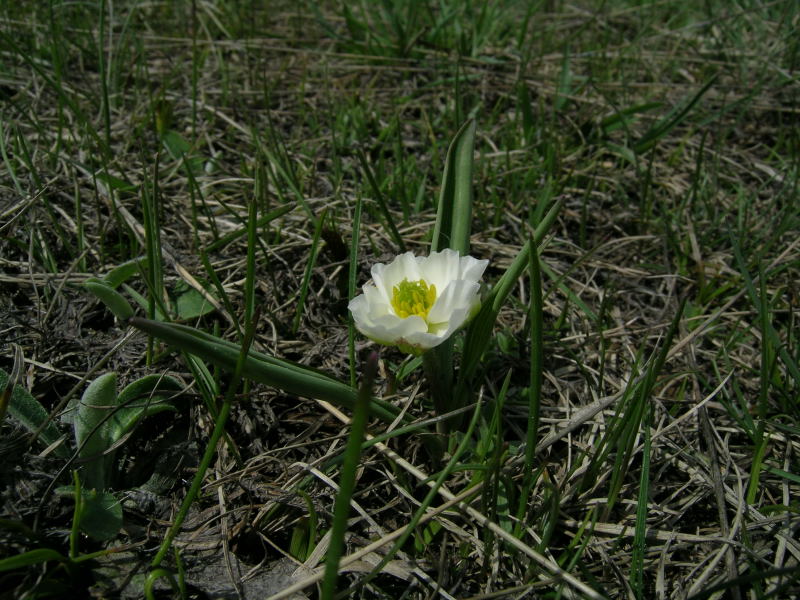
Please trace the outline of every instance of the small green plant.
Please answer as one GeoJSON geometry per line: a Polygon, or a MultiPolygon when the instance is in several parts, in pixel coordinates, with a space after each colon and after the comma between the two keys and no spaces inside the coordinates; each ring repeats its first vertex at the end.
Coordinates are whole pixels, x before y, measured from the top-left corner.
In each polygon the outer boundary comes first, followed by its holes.
{"type": "Polygon", "coordinates": [[[125,387],[121,392],[117,393],[117,375],[112,372],[97,377],[86,389],[82,397],[68,408],[61,420],[73,426],[78,461],[81,465],[79,471],[84,488],[101,491],[113,487],[115,457],[117,449],[125,436],[144,418],[168,410],[176,410],[167,399],[182,390],[183,386],[177,379],[168,376],[150,375],[137,380],[125,387]]]}
{"type": "MultiPolygon", "coordinates": [[[[183,385],[171,376],[150,375],[137,380],[127,386],[118,394],[116,387],[117,377],[115,373],[108,373],[97,378],[89,385],[80,399],[69,406],[61,420],[73,426],[76,458],[81,485],[80,491],[72,486],[62,486],[56,490],[61,495],[80,495],[79,504],[81,509],[76,512],[79,527],[85,533],[99,540],[111,539],[118,532],[122,521],[121,505],[110,490],[114,485],[116,452],[126,438],[143,418],[168,410],[176,410],[167,398],[183,390],[183,385]]],[[[4,406],[10,415],[61,458],[68,459],[70,453],[56,424],[51,420],[45,407],[23,387],[11,384],[9,375],[0,368],[0,388],[8,399],[4,406]]]]}
{"type": "Polygon", "coordinates": [[[108,540],[116,535],[122,524],[122,508],[116,496],[110,491],[114,484],[116,469],[116,452],[124,440],[144,418],[168,410],[176,410],[168,401],[168,397],[182,391],[183,385],[176,379],[168,376],[152,375],[141,378],[128,385],[118,395],[116,374],[112,372],[100,376],[89,385],[80,399],[67,409],[62,419],[73,426],[80,484],[80,490],[72,486],[58,487],[58,493],[74,495],[80,510],[76,510],[77,526],[85,533],[98,540],[108,540]]]}

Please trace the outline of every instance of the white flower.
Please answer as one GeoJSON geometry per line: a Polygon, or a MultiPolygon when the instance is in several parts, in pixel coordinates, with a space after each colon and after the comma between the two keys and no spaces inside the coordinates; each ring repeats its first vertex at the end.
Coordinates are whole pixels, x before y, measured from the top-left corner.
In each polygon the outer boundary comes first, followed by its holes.
{"type": "Polygon", "coordinates": [[[447,249],[423,257],[416,257],[410,252],[397,256],[389,265],[378,263],[371,268],[372,281],[363,287],[363,294],[352,299],[348,305],[358,330],[374,341],[387,345],[396,345],[409,352],[418,353],[441,344],[470,319],[480,308],[479,281],[488,264],[488,260],[478,260],[470,256],[460,257],[457,251],[447,249]]]}

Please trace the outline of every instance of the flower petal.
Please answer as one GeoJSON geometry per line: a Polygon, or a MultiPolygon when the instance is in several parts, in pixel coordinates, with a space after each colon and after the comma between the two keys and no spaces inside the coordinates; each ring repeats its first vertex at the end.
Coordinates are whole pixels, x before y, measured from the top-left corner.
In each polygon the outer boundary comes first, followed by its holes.
{"type": "Polygon", "coordinates": [[[402,343],[413,335],[427,331],[427,325],[421,317],[415,315],[404,319],[402,319],[392,314],[388,314],[366,322],[356,322],[356,326],[362,334],[377,342],[387,345],[394,345],[402,343]]]}
{"type": "Polygon", "coordinates": [[[476,282],[480,281],[483,274],[488,265],[489,261],[487,260],[479,260],[469,256],[460,257],[460,275],[459,279],[476,282]]]}
{"type": "Polygon", "coordinates": [[[389,310],[388,306],[380,302],[381,294],[374,286],[368,285],[364,287],[365,294],[354,297],[349,303],[348,307],[353,317],[356,328],[363,334],[377,342],[389,345],[395,344],[411,333],[427,331],[427,323],[420,316],[412,316],[404,319],[399,317],[389,310]]]}
{"type": "Polygon", "coordinates": [[[384,297],[387,304],[391,304],[391,300],[393,293],[393,287],[406,279],[410,281],[418,281],[421,277],[418,262],[415,256],[411,252],[407,252],[398,256],[388,265],[379,263],[373,266],[371,271],[373,281],[378,289],[384,297]]]}
{"type": "MultiPolygon", "coordinates": [[[[474,306],[479,303],[478,293],[480,289],[479,284],[473,281],[458,280],[450,282],[439,296],[428,314],[428,319],[429,323],[437,324],[452,320],[456,311],[465,310],[468,316],[474,306]]],[[[456,326],[463,324],[463,321],[456,326]]]]}
{"type": "Polygon", "coordinates": [[[427,282],[436,286],[438,294],[442,292],[449,282],[459,279],[458,257],[458,253],[449,249],[443,251],[431,253],[428,257],[423,257],[420,265],[421,277],[427,282]]]}

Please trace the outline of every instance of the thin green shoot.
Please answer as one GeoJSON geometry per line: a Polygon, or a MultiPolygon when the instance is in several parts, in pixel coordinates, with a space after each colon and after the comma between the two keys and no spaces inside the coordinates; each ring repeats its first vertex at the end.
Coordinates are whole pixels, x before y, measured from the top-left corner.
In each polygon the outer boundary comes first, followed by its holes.
{"type": "Polygon", "coordinates": [[[357,154],[363,173],[366,177],[374,195],[388,233],[398,247],[400,252],[405,252],[406,248],[405,243],[394,222],[394,218],[390,211],[383,193],[377,183],[373,172],[362,149],[358,147],[357,154]]]}
{"type": "Polygon", "coordinates": [[[458,465],[458,461],[463,453],[472,445],[472,435],[479,420],[481,403],[477,403],[469,424],[454,452],[444,467],[438,475],[401,535],[386,553],[378,564],[363,578],[356,584],[338,595],[337,600],[350,597],[358,589],[362,587],[380,573],[385,565],[389,563],[414,532],[428,508],[431,506],[441,487],[458,465]]]}
{"type": "Polygon", "coordinates": [[[151,568],[157,571],[166,556],[188,513],[190,508],[201,488],[208,469],[217,451],[217,445],[225,430],[225,426],[242,376],[247,356],[254,337],[258,313],[256,309],[253,319],[246,323],[245,338],[239,353],[232,379],[229,383],[223,403],[215,422],[215,426],[190,488],[156,555],[151,562],[151,568]]]}
{"type": "Polygon", "coordinates": [[[351,423],[351,430],[344,453],[344,460],[340,474],[339,487],[335,502],[330,542],[326,556],[325,570],[320,597],[324,600],[333,600],[336,591],[339,563],[343,551],[351,500],[355,487],[356,473],[359,467],[362,443],[365,435],[373,386],[377,375],[378,363],[378,354],[373,352],[366,361],[362,383],[356,401],[351,423]]]}
{"type": "Polygon", "coordinates": [[[324,209],[316,223],[311,245],[310,253],[307,262],[296,308],[292,326],[292,335],[296,334],[298,330],[307,297],[312,274],[316,262],[320,247],[320,239],[327,213],[327,209],[324,209]]]}
{"type": "Polygon", "coordinates": [[[635,529],[631,560],[631,584],[637,599],[641,600],[645,599],[644,562],[647,550],[646,536],[647,530],[648,505],[650,497],[650,467],[651,445],[651,428],[650,424],[652,409],[649,403],[645,408],[645,413],[642,420],[642,424],[644,431],[644,439],[642,451],[642,463],[639,481],[635,529]]]}
{"type": "MultiPolygon", "coordinates": [[[[359,194],[356,199],[353,217],[352,234],[348,271],[348,301],[356,296],[356,285],[358,273],[359,240],[363,202],[362,196],[359,194]]],[[[355,349],[356,331],[352,315],[348,312],[348,346],[350,379],[351,387],[355,388],[356,384],[356,354],[355,349]]]]}

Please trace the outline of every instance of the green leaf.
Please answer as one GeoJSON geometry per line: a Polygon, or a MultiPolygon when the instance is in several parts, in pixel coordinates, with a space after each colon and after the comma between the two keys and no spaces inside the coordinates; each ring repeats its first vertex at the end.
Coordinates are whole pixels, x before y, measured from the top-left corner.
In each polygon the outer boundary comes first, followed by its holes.
{"type": "MultiPolygon", "coordinates": [[[[14,385],[7,411],[23,426],[32,433],[38,430],[47,420],[49,415],[47,411],[38,400],[33,397],[25,388],[19,385],[14,385]]],[[[37,438],[48,447],[58,441],[62,436],[56,425],[51,420],[42,430],[37,438]]],[[[9,376],[4,370],[0,369],[0,390],[5,389],[8,384],[9,376]]],[[[63,444],[53,449],[56,455],[63,458],[68,458],[69,452],[63,444]]]]}
{"type": "MultiPolygon", "coordinates": [[[[85,488],[80,485],[80,508],[76,507],[77,528],[82,532],[99,541],[104,541],[114,538],[118,533],[122,526],[123,511],[119,499],[111,492],[85,488]]],[[[73,484],[56,487],[55,494],[76,500],[76,488],[73,484]]]]}
{"type": "Polygon", "coordinates": [[[0,560],[0,572],[18,569],[25,567],[50,561],[57,561],[66,563],[70,562],[66,557],[54,550],[46,548],[41,548],[0,560]]]}
{"type": "Polygon", "coordinates": [[[137,186],[125,180],[102,171],[95,174],[95,179],[106,185],[110,189],[122,192],[132,192],[137,190],[137,186]]]}
{"type": "MultiPolygon", "coordinates": [[[[133,288],[127,284],[123,284],[123,288],[128,295],[146,312],[149,308],[149,303],[148,299],[133,288]]],[[[158,303],[154,308],[154,317],[160,320],[165,320],[166,318],[158,303]]]]}
{"type": "Polygon", "coordinates": [[[191,154],[191,144],[177,132],[173,130],[167,130],[162,137],[162,142],[169,155],[176,160],[182,160],[186,169],[192,174],[199,174],[203,172],[203,166],[205,161],[204,157],[198,154],[191,154]]]}
{"type": "Polygon", "coordinates": [[[177,410],[167,400],[184,389],[183,384],[172,376],[150,375],[137,380],[125,387],[116,399],[115,403],[117,408],[108,424],[108,431],[106,436],[112,445],[133,428],[137,422],[146,417],[167,410],[177,410]]]}
{"type": "Polygon", "coordinates": [[[179,281],[173,289],[172,293],[175,303],[175,311],[179,320],[187,320],[194,319],[207,314],[215,310],[215,307],[206,300],[200,292],[183,281],[179,281]]]}
{"type": "Polygon", "coordinates": [[[88,386],[78,404],[73,423],[75,439],[78,449],[78,456],[86,461],[81,470],[82,481],[86,487],[101,490],[106,487],[105,453],[110,447],[112,442],[107,438],[109,427],[107,423],[111,416],[111,411],[116,403],[116,373],[110,372],[97,378],[88,386]]]}
{"type": "Polygon", "coordinates": [[[120,294],[106,283],[96,279],[91,279],[84,282],[84,287],[92,293],[105,304],[120,321],[127,321],[134,313],[133,309],[126,299],[120,294]]]}
{"type": "Polygon", "coordinates": [[[146,272],[147,266],[147,256],[141,256],[120,264],[105,275],[102,282],[115,289],[120,285],[135,275],[146,272]]]}
{"type": "Polygon", "coordinates": [[[82,490],[83,503],[79,528],[86,534],[99,541],[104,541],[114,538],[121,529],[123,520],[122,508],[118,499],[111,492],[99,492],[95,490],[82,490]]]}
{"type": "MultiPolygon", "coordinates": [[[[355,407],[356,390],[347,385],[310,368],[253,351],[248,354],[241,374],[246,378],[273,386],[291,394],[324,400],[351,409],[355,407]]],[[[239,346],[206,333],[180,324],[166,323],[135,317],[131,321],[132,325],[145,332],[161,339],[173,346],[188,353],[193,354],[231,372],[235,369],[240,350],[239,346]]],[[[373,398],[370,408],[372,414],[391,423],[399,410],[391,404],[378,398],[373,398]]]]}
{"type": "Polygon", "coordinates": [[[437,214],[437,218],[434,230],[431,251],[439,251],[445,248],[451,248],[463,255],[469,254],[469,243],[472,213],[472,177],[474,144],[476,125],[475,119],[468,119],[456,134],[448,149],[445,164],[437,214]]]}

